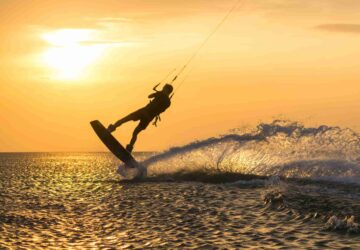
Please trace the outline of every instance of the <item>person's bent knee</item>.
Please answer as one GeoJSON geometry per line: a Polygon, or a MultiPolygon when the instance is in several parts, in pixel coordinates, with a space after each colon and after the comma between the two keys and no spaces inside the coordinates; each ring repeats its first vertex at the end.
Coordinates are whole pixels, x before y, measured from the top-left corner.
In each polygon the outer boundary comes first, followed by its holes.
{"type": "Polygon", "coordinates": [[[137,126],[139,127],[135,127],[137,128],[135,129],[133,134],[137,134],[144,130],[145,130],[146,127],[141,126],[137,126]]]}

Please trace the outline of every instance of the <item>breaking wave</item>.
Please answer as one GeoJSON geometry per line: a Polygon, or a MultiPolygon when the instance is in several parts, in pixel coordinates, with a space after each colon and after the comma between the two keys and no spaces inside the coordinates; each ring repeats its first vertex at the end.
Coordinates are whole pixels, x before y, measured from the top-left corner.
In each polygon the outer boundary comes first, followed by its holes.
{"type": "Polygon", "coordinates": [[[145,159],[142,163],[149,168],[149,173],[153,175],[183,172],[206,172],[246,174],[264,176],[280,176],[288,178],[305,178],[360,183],[360,135],[350,129],[323,125],[318,127],[306,127],[298,122],[275,120],[270,123],[263,123],[248,131],[236,130],[228,134],[195,142],[179,147],[173,147],[168,150],[145,159]]]}

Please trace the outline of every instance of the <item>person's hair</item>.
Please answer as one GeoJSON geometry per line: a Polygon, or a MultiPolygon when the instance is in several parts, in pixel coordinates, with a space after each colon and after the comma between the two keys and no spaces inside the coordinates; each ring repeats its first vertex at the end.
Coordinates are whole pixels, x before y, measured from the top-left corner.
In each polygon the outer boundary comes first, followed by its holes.
{"type": "Polygon", "coordinates": [[[165,84],[163,88],[163,90],[165,90],[170,93],[173,91],[173,86],[169,84],[165,84]]]}

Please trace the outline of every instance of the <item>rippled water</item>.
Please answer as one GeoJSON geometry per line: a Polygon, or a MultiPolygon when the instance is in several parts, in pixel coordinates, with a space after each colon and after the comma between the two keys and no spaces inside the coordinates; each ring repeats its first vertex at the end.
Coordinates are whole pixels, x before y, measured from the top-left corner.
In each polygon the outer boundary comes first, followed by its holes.
{"type": "MultiPolygon", "coordinates": [[[[214,174],[214,178],[227,183],[209,184],[201,180],[201,173],[197,173],[196,183],[193,175],[158,175],[159,167],[148,180],[141,182],[129,182],[121,181],[116,173],[118,162],[110,153],[36,153],[32,154],[0,154],[0,249],[26,248],[31,249],[71,248],[80,249],[89,248],[138,249],[172,249],[177,248],[230,249],[258,248],[267,249],[321,249],[360,249],[360,238],[357,228],[356,220],[360,214],[359,186],[347,184],[336,184],[324,182],[281,180],[277,178],[246,178],[239,175],[236,182],[226,182],[222,175],[214,174]],[[355,220],[351,221],[350,216],[355,216],[355,220]]],[[[143,154],[137,158],[147,158],[143,154]]]]}

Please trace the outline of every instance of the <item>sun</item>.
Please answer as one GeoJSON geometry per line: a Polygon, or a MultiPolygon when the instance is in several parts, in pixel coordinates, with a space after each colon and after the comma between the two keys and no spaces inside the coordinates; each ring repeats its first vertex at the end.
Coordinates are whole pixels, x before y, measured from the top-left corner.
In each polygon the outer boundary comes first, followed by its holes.
{"type": "Polygon", "coordinates": [[[44,52],[42,57],[45,64],[53,70],[55,78],[61,80],[78,80],[84,77],[86,68],[97,60],[102,54],[104,47],[100,44],[91,44],[91,39],[93,39],[94,31],[87,29],[63,29],[43,34],[41,38],[48,43],[50,47],[44,52]]]}

